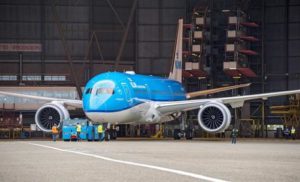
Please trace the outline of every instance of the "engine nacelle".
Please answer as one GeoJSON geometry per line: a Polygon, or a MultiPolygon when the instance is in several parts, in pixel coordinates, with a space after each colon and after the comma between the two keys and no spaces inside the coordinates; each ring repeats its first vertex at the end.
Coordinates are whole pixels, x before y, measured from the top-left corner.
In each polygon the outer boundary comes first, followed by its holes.
{"type": "Polygon", "coordinates": [[[44,105],[40,108],[37,111],[35,115],[35,121],[37,125],[42,131],[47,132],[51,132],[52,126],[55,124],[57,124],[59,128],[63,120],[70,118],[69,112],[68,111],[62,104],[54,102],[50,103],[48,103],[44,105]]]}
{"type": "Polygon", "coordinates": [[[199,124],[205,131],[213,133],[219,133],[225,131],[225,129],[227,129],[230,124],[231,120],[231,114],[228,108],[224,104],[217,102],[210,102],[201,107],[198,113],[198,122],[199,124]]]}

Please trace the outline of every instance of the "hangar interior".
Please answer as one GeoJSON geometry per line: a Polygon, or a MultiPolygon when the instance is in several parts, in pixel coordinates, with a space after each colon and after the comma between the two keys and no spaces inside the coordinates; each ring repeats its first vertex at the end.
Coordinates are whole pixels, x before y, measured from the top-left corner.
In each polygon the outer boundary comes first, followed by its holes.
{"type": "MultiPolygon", "coordinates": [[[[242,83],[252,83],[249,88],[224,92],[212,95],[207,97],[214,97],[250,94],[296,89],[300,89],[300,1],[294,0],[151,0],[78,0],[74,1],[70,0],[1,0],[0,5],[0,82],[1,90],[54,97],[74,99],[81,97],[82,89],[90,78],[100,73],[110,71],[128,71],[133,70],[137,73],[167,77],[171,68],[178,18],[184,18],[183,59],[183,82],[188,92],[242,83]]],[[[248,103],[241,109],[232,110],[235,119],[233,124],[244,130],[244,137],[273,137],[277,130],[284,125],[299,127],[299,96],[274,98],[264,101],[259,100],[248,103]]],[[[35,110],[41,105],[40,101],[1,96],[0,128],[1,138],[8,138],[19,137],[20,131],[30,131],[30,125],[34,123],[35,110]]],[[[200,130],[195,119],[197,112],[188,112],[187,120],[196,131],[196,135],[203,137],[212,136],[200,130]]],[[[141,134],[135,131],[137,126],[120,126],[120,136],[132,136],[141,134]]],[[[168,128],[178,127],[178,121],[166,125],[166,135],[171,132],[168,128]]],[[[71,111],[72,117],[82,117],[82,113],[78,111],[71,111]]],[[[41,132],[31,132],[32,137],[46,135],[41,132]]],[[[149,126],[150,130],[156,130],[155,126],[149,126]]]]}

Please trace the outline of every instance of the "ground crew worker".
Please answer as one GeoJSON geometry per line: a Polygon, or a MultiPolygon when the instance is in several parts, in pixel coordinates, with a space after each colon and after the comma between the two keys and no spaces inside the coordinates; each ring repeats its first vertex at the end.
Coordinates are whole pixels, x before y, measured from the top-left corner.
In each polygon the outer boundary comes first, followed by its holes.
{"type": "Polygon", "coordinates": [[[288,127],[286,126],[284,130],[284,135],[286,139],[289,139],[290,135],[290,131],[288,127]]]}
{"type": "Polygon", "coordinates": [[[103,131],[103,125],[101,124],[99,124],[97,128],[97,129],[99,136],[100,141],[103,140],[104,136],[103,138],[104,129],[103,131]]]}
{"type": "Polygon", "coordinates": [[[236,140],[238,133],[238,129],[233,128],[231,135],[232,139],[232,144],[236,144],[236,140]]]}
{"type": "Polygon", "coordinates": [[[58,128],[56,124],[55,123],[52,127],[52,138],[55,143],[58,133],[58,128]]]}
{"type": "Polygon", "coordinates": [[[292,127],[291,130],[291,135],[293,140],[295,140],[296,136],[296,131],[294,127],[292,127]]]}
{"type": "Polygon", "coordinates": [[[80,139],[81,127],[81,126],[78,122],[76,126],[77,136],[77,141],[81,140],[80,139]]]}

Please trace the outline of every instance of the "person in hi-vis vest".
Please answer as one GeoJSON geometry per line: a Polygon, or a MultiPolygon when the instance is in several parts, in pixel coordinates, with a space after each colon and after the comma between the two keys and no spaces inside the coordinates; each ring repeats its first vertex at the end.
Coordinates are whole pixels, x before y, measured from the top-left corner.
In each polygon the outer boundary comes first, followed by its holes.
{"type": "Polygon", "coordinates": [[[55,123],[52,127],[52,138],[55,143],[58,133],[58,127],[55,123]]]}
{"type": "Polygon", "coordinates": [[[104,134],[103,125],[101,124],[99,124],[97,129],[99,136],[100,141],[103,140],[104,136],[104,134]]]}
{"type": "Polygon", "coordinates": [[[78,122],[76,126],[77,136],[77,141],[80,140],[81,126],[78,122]]]}

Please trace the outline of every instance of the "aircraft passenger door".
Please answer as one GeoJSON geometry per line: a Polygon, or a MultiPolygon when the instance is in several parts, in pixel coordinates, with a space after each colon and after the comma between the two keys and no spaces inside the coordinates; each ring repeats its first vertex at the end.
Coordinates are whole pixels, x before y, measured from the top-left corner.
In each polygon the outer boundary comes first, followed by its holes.
{"type": "Polygon", "coordinates": [[[129,88],[127,85],[128,84],[123,83],[121,84],[124,91],[125,98],[126,100],[129,104],[130,105],[131,105],[133,101],[131,95],[129,88]]]}

